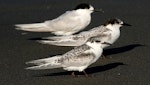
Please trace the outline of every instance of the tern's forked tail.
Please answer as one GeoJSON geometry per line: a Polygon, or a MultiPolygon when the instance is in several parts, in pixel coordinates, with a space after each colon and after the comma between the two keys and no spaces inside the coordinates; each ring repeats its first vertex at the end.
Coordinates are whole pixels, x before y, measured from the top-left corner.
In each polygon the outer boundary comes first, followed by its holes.
{"type": "Polygon", "coordinates": [[[43,59],[35,60],[27,62],[25,63],[28,64],[32,64],[37,66],[28,67],[25,69],[35,70],[48,69],[58,68],[61,67],[61,63],[60,60],[61,62],[61,57],[59,56],[56,56],[52,57],[43,59]]]}
{"type": "Polygon", "coordinates": [[[44,24],[46,23],[35,23],[31,24],[18,24],[14,25],[17,27],[14,29],[26,31],[37,32],[51,32],[51,30],[44,24]]]}

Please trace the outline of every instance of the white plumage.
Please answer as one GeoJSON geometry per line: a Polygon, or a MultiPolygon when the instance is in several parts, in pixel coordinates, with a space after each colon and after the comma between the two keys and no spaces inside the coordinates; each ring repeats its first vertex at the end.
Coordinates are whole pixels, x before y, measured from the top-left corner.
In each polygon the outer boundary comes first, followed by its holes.
{"type": "Polygon", "coordinates": [[[43,59],[35,60],[27,62],[27,64],[32,64],[36,65],[36,66],[25,68],[28,69],[35,70],[44,69],[61,68],[61,66],[64,70],[71,71],[79,71],[79,72],[83,71],[90,65],[95,62],[99,59],[101,55],[103,50],[102,48],[102,44],[107,44],[107,43],[99,41],[99,39],[95,37],[94,37],[92,38],[91,38],[84,44],[80,46],[76,47],[70,51],[62,55],[60,55],[56,56],[43,59]]]}
{"type": "Polygon", "coordinates": [[[88,4],[82,3],[83,4],[79,4],[75,9],[71,11],[67,11],[67,12],[52,20],[49,20],[42,23],[38,23],[24,24],[17,24],[15,25],[17,30],[29,31],[34,32],[50,32],[56,35],[70,35],[75,33],[78,32],[83,29],[90,24],[91,20],[91,13],[94,12],[94,7],[88,4]]]}
{"type": "MultiPolygon", "coordinates": [[[[124,22],[119,19],[111,19],[109,20],[102,25],[94,28],[88,31],[85,31],[78,34],[65,36],[58,36],[43,38],[48,40],[46,40],[37,41],[44,44],[46,44],[61,46],[79,46],[83,44],[91,37],[95,36],[99,36],[102,42],[108,42],[112,44],[119,38],[120,34],[120,27],[124,26],[122,25],[128,25],[129,27],[129,24],[122,23],[124,22]]],[[[110,45],[103,45],[102,47],[104,48],[110,45]]]]}

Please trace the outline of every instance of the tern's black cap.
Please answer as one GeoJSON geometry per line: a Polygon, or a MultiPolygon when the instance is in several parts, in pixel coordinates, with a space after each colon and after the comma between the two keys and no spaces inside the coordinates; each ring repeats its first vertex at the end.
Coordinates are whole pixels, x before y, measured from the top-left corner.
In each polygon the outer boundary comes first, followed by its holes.
{"type": "Polygon", "coordinates": [[[117,23],[118,24],[122,21],[120,19],[114,18],[115,19],[110,19],[104,23],[104,27],[105,26],[109,24],[114,24],[117,23]]]}
{"type": "Polygon", "coordinates": [[[105,26],[109,24],[113,24],[111,25],[116,24],[120,24],[124,26],[133,26],[131,25],[126,23],[117,18],[113,18],[115,19],[111,19],[105,22],[104,25],[105,26]]]}
{"type": "Polygon", "coordinates": [[[77,5],[75,9],[73,10],[82,9],[89,9],[90,7],[90,5],[86,3],[82,3],[78,5],[77,5]]]}

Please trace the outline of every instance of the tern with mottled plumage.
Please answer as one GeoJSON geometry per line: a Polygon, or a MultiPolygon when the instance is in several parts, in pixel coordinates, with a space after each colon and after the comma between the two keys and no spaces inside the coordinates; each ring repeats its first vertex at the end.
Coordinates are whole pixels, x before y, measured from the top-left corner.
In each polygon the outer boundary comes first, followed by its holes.
{"type": "Polygon", "coordinates": [[[80,46],[75,47],[75,48],[68,52],[62,55],[59,55],[47,58],[35,60],[27,62],[26,64],[33,64],[37,66],[34,66],[26,68],[26,69],[35,70],[48,69],[59,68],[63,68],[65,70],[69,71],[73,71],[72,74],[72,76],[76,76],[75,75],[74,71],[84,72],[85,76],[89,76],[88,75],[85,71],[86,68],[90,65],[96,62],[100,57],[103,51],[102,44],[110,44],[106,42],[102,42],[98,40],[100,39],[96,37],[91,37],[93,38],[89,38],[86,43],[80,46]]]}
{"type": "MultiPolygon", "coordinates": [[[[91,37],[95,36],[99,36],[100,41],[107,42],[111,43],[112,44],[119,38],[120,34],[120,28],[123,26],[132,26],[128,24],[117,18],[115,18],[107,20],[104,24],[94,28],[88,31],[84,31],[79,33],[79,34],[70,35],[66,36],[61,36],[47,37],[43,39],[47,39],[45,40],[44,40],[37,41],[43,44],[47,44],[61,46],[78,46],[82,45],[91,37]]],[[[105,48],[109,46],[110,45],[103,45],[103,48],[105,48]]]]}

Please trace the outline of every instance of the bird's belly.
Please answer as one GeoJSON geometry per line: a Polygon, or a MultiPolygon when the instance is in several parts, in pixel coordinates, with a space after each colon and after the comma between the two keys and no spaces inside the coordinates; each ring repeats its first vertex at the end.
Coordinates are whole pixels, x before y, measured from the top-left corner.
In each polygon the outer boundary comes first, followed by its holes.
{"type": "Polygon", "coordinates": [[[112,37],[109,42],[112,44],[119,38],[120,34],[120,32],[114,32],[116,33],[112,34],[112,37]]]}
{"type": "Polygon", "coordinates": [[[89,66],[84,65],[86,66],[75,66],[65,67],[62,69],[69,71],[77,71],[81,72],[89,66]]]}
{"type": "Polygon", "coordinates": [[[78,25],[73,29],[76,31],[82,30],[83,29],[89,25],[91,20],[91,17],[88,15],[84,15],[86,16],[81,16],[78,21],[80,22],[80,25],[78,25]]]}
{"type": "MultiPolygon", "coordinates": [[[[104,41],[109,43],[112,44],[118,39],[120,35],[120,31],[116,31],[111,33],[111,37],[104,41]]],[[[111,45],[109,45],[104,44],[103,43],[102,48],[106,48],[107,47],[111,45]]]]}

